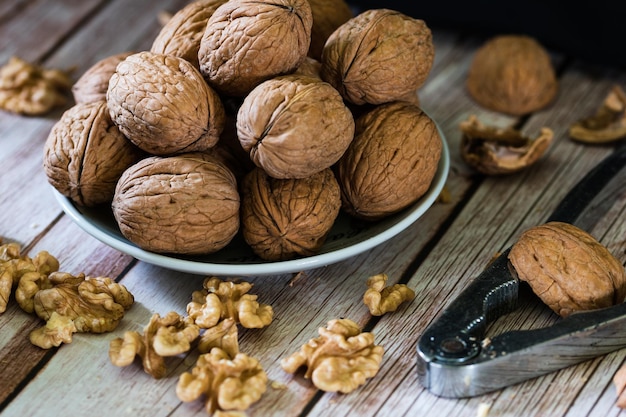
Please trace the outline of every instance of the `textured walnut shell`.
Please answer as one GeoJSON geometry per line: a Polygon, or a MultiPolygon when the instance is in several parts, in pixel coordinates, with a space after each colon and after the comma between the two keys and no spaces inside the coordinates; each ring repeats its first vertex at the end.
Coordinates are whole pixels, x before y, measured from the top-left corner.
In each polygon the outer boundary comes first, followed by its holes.
{"type": "Polygon", "coordinates": [[[79,103],[67,110],[55,124],[51,130],[44,146],[43,166],[49,182],[54,188],[80,206],[93,206],[112,201],[116,184],[123,171],[140,159],[140,152],[119,130],[110,119],[105,101],[89,103],[79,103]]]}
{"type": "Polygon", "coordinates": [[[621,263],[601,244],[593,236],[571,224],[559,222],[550,222],[525,231],[511,249],[509,258],[520,280],[527,282],[535,294],[557,314],[564,317],[576,311],[588,310],[607,307],[623,302],[626,295],[626,273],[621,263]]]}
{"type": "Polygon", "coordinates": [[[122,234],[129,240],[145,250],[156,252],[194,255],[213,253],[227,245],[239,230],[239,211],[240,201],[235,177],[222,163],[212,156],[201,153],[187,153],[173,156],[163,157],[154,156],[144,159],[127,169],[119,180],[112,204],[113,213],[122,234]]]}
{"type": "Polygon", "coordinates": [[[353,141],[338,164],[338,177],[342,192],[343,208],[351,215],[368,220],[376,220],[402,210],[419,199],[428,189],[436,173],[442,150],[442,140],[434,121],[417,106],[404,102],[397,102],[380,105],[357,119],[355,137],[353,141]]]}
{"type": "Polygon", "coordinates": [[[341,204],[339,186],[331,170],[327,169],[304,179],[276,179],[269,176],[260,168],[255,168],[245,178],[242,185],[242,230],[244,238],[258,256],[269,261],[285,260],[299,256],[309,256],[317,253],[323,244],[339,212],[341,204]]]}
{"type": "Polygon", "coordinates": [[[72,87],[72,93],[76,103],[85,103],[97,101],[106,100],[106,94],[108,87],[110,77],[114,74],[118,64],[134,52],[125,52],[118,54],[112,55],[102,59],[87,70],[83,74],[72,87]]]}
{"type": "Polygon", "coordinates": [[[339,160],[353,139],[354,133],[354,118],[337,91],[327,83],[312,77],[290,75],[267,80],[258,86],[244,99],[237,116],[237,135],[242,146],[256,165],[263,168],[270,176],[277,178],[304,178],[331,166],[339,160]]]}
{"type": "Polygon", "coordinates": [[[555,99],[558,88],[555,72],[548,54],[542,45],[532,38],[524,35],[501,35],[488,40],[476,53],[470,66],[466,85],[470,94],[477,103],[489,109],[513,115],[521,115],[544,108],[555,99]]]}
{"type": "Polygon", "coordinates": [[[186,60],[177,57],[143,51],[129,56],[117,66],[116,71],[110,78],[107,94],[107,103],[112,120],[116,123],[121,131],[138,147],[149,153],[161,156],[192,151],[203,151],[215,145],[223,129],[225,114],[223,105],[217,93],[206,84],[198,70],[186,60]]]}
{"type": "Polygon", "coordinates": [[[321,77],[339,90],[344,99],[358,105],[367,103],[378,104],[394,101],[413,93],[422,86],[430,72],[434,59],[434,46],[432,40],[432,33],[423,20],[415,19],[396,11],[385,9],[370,9],[359,14],[342,25],[329,36],[322,53],[321,77]]]}
{"type": "Polygon", "coordinates": [[[199,69],[198,54],[200,43],[206,27],[209,18],[220,5],[224,4],[228,0],[195,0],[184,7],[174,14],[162,28],[158,35],[154,40],[150,50],[151,52],[176,56],[185,59],[199,69]]]}
{"type": "Polygon", "coordinates": [[[208,21],[206,29],[201,41],[198,55],[200,70],[209,84],[222,94],[233,96],[244,96],[263,81],[278,75],[292,72],[298,67],[307,54],[310,43],[312,20],[311,8],[307,0],[230,0],[215,11],[208,21]]]}
{"type": "Polygon", "coordinates": [[[313,21],[311,31],[311,39],[308,56],[320,61],[323,48],[329,36],[340,26],[352,18],[354,15],[349,5],[343,0],[309,0],[312,12],[313,21]]]}

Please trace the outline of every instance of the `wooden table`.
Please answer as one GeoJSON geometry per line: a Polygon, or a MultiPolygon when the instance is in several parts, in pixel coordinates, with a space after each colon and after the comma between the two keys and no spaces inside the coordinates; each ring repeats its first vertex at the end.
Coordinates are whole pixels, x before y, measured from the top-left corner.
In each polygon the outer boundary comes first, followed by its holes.
{"type": "MultiPolygon", "coordinates": [[[[436,203],[424,216],[396,237],[362,254],[336,264],[292,275],[246,277],[261,302],[273,305],[276,318],[268,328],[240,332],[240,349],[259,360],[273,384],[247,414],[256,416],[423,415],[475,416],[484,404],[490,407],[488,416],[619,416],[612,378],[625,359],[625,349],[498,391],[468,399],[445,399],[433,395],[419,384],[416,368],[416,342],[426,327],[487,263],[494,254],[512,244],[523,230],[542,223],[569,189],[595,165],[614,150],[612,146],[591,146],[573,142],[567,135],[569,124],[594,112],[613,84],[626,85],[626,72],[579,62],[552,50],[560,81],[558,97],[549,108],[523,118],[510,117],[478,107],[467,94],[463,86],[473,54],[484,40],[433,28],[437,59],[428,80],[419,93],[422,104],[443,130],[451,152],[451,168],[446,186],[451,201],[436,203]],[[301,374],[291,375],[282,370],[278,362],[317,335],[318,328],[338,317],[350,318],[373,333],[385,352],[380,372],[363,386],[348,395],[319,392],[301,374]],[[509,177],[481,177],[464,163],[459,154],[460,122],[475,113],[483,122],[500,126],[514,125],[533,136],[545,125],[553,129],[556,137],[544,158],[531,168],[509,177]],[[395,312],[374,319],[361,300],[367,277],[380,273],[387,273],[391,282],[403,282],[416,291],[416,298],[395,312]]],[[[155,381],[137,364],[121,369],[108,362],[108,342],[128,330],[141,330],[153,313],[184,312],[192,291],[200,289],[204,276],[181,273],[138,261],[103,244],[81,230],[58,206],[42,169],[42,148],[49,132],[64,108],[43,117],[27,117],[0,112],[0,237],[20,243],[24,252],[33,255],[43,249],[58,257],[63,271],[116,278],[135,295],[135,303],[114,332],[103,334],[75,334],[72,343],[45,351],[32,345],[27,334],[43,322],[21,310],[12,298],[0,319],[0,411],[3,416],[93,416],[97,415],[172,416],[206,415],[202,402],[181,403],[174,392],[179,375],[194,364],[183,356],[170,363],[168,377],[155,381]]],[[[0,3],[0,64],[13,55],[53,68],[74,68],[79,75],[98,60],[121,51],[148,49],[160,28],[158,13],[176,11],[186,3],[181,0],[33,0],[11,0],[0,3]]],[[[626,194],[609,207],[600,207],[589,231],[624,263],[626,259],[626,194]]],[[[556,317],[536,302],[496,323],[492,331],[540,327],[553,323],[556,317]]]]}

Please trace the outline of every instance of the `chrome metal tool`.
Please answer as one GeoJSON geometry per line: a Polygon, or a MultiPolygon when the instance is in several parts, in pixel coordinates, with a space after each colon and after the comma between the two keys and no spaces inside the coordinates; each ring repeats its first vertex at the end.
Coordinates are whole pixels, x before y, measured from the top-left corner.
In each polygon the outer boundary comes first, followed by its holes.
{"type": "MultiPolygon", "coordinates": [[[[475,396],[502,388],[626,347],[626,302],[609,308],[573,314],[546,328],[518,331],[509,331],[485,340],[485,334],[489,324],[505,314],[513,311],[517,308],[520,283],[512,272],[507,256],[511,249],[507,249],[462,292],[425,331],[417,343],[418,374],[421,384],[436,395],[455,398],[475,396]]],[[[574,223],[591,201],[612,178],[626,166],[626,142],[582,179],[566,196],[548,220],[574,223]]]]}

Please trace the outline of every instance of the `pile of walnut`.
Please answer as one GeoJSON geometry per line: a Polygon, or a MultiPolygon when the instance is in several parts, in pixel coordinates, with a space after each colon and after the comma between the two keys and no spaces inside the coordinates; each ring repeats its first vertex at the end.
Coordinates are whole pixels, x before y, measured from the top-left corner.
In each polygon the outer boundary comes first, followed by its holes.
{"type": "Polygon", "coordinates": [[[153,252],[192,255],[213,253],[228,245],[239,232],[257,256],[265,260],[283,260],[318,253],[341,210],[366,221],[375,221],[411,206],[427,191],[435,175],[442,152],[442,141],[435,123],[419,108],[417,93],[429,74],[435,57],[431,31],[424,22],[390,9],[373,9],[354,16],[344,0],[259,0],[196,0],[169,18],[148,51],[126,52],[103,59],[85,72],[73,87],[76,104],[55,124],[45,145],[44,167],[50,183],[61,193],[80,206],[110,205],[122,235],[140,247],[153,252]]]}
{"type": "Polygon", "coordinates": [[[35,345],[45,349],[65,343],[71,343],[73,333],[80,332],[102,333],[114,330],[134,301],[132,294],[123,286],[106,277],[87,277],[82,273],[76,276],[63,272],[59,272],[59,261],[46,251],[41,251],[33,258],[20,254],[20,246],[16,243],[8,243],[0,246],[0,314],[5,311],[12,291],[15,290],[15,298],[19,306],[27,313],[34,313],[46,322],[45,326],[36,329],[30,333],[30,341],[35,345]]]}

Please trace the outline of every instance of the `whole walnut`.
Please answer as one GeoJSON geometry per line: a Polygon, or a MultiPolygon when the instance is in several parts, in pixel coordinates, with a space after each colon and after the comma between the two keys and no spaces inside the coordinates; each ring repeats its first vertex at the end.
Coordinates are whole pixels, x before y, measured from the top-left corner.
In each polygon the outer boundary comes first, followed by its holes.
{"type": "Polygon", "coordinates": [[[200,70],[208,83],[220,93],[230,96],[244,96],[263,81],[278,75],[289,73],[295,70],[307,55],[311,38],[312,14],[308,0],[231,0],[218,8],[209,19],[201,41],[198,55],[200,70]]]}
{"type": "Polygon", "coordinates": [[[242,186],[242,230],[244,239],[261,259],[273,261],[290,259],[299,256],[308,256],[316,254],[322,246],[339,212],[341,204],[339,186],[332,171],[328,168],[307,178],[297,179],[276,179],[269,176],[260,168],[254,168],[244,179],[242,186]]]}
{"type": "Polygon", "coordinates": [[[260,84],[244,99],[237,116],[237,135],[242,146],[256,165],[263,168],[270,176],[277,178],[303,178],[330,167],[339,160],[354,138],[354,118],[337,91],[329,84],[313,77],[290,75],[268,80],[260,84]]]}
{"type": "Polygon", "coordinates": [[[469,93],[477,103],[489,109],[513,115],[521,115],[544,108],[555,98],[558,88],[555,72],[549,55],[542,45],[533,38],[525,35],[499,35],[488,40],[476,53],[470,66],[466,85],[469,93]]]}
{"type": "Polygon", "coordinates": [[[227,245],[238,231],[240,200],[234,175],[218,159],[203,153],[195,152],[164,157],[154,156],[144,159],[127,169],[119,180],[112,204],[113,213],[121,232],[127,239],[143,249],[154,252],[194,255],[213,253],[227,245]]]}
{"type": "Polygon", "coordinates": [[[197,69],[187,61],[177,57],[144,51],[129,56],[117,66],[116,71],[110,78],[107,94],[107,103],[111,117],[125,135],[137,146],[150,154],[162,156],[186,152],[206,150],[215,145],[224,127],[225,111],[220,98],[216,92],[208,86],[197,69]]]}
{"type": "Polygon", "coordinates": [[[548,223],[528,229],[519,238],[511,248],[509,259],[519,279],[528,283],[535,294],[558,315],[565,317],[576,311],[597,309],[623,303],[626,296],[626,272],[621,262],[612,255],[609,250],[588,233],[573,225],[562,222],[548,222],[548,223]]]}
{"type": "Polygon", "coordinates": [[[434,59],[434,47],[431,31],[423,20],[412,18],[397,11],[386,9],[370,9],[359,14],[342,25],[330,35],[323,49],[321,60],[322,64],[321,73],[322,79],[334,86],[346,100],[358,105],[367,103],[378,104],[394,101],[415,93],[423,84],[430,72],[434,59]]]}
{"type": "Polygon", "coordinates": [[[312,12],[312,17],[313,21],[311,31],[311,40],[308,56],[320,61],[323,48],[329,36],[340,26],[354,16],[352,10],[346,1],[342,0],[309,0],[312,12]]]}
{"type": "Polygon", "coordinates": [[[117,65],[134,52],[124,52],[118,54],[112,55],[102,59],[97,62],[81,75],[81,76],[74,84],[71,90],[76,103],[84,103],[105,100],[110,78],[115,72],[117,65]]]}
{"type": "Polygon", "coordinates": [[[337,165],[338,178],[342,194],[343,207],[350,215],[367,220],[377,220],[399,211],[418,200],[428,189],[436,173],[442,150],[442,141],[437,127],[433,120],[418,107],[410,103],[397,101],[380,105],[356,119],[355,138],[337,165]]]}
{"type": "Polygon", "coordinates": [[[199,69],[198,54],[200,43],[206,27],[209,18],[220,5],[224,4],[228,0],[195,0],[176,12],[164,26],[154,40],[150,50],[152,52],[176,56],[187,60],[199,69]]]}
{"type": "Polygon", "coordinates": [[[78,205],[83,206],[94,206],[112,201],[118,179],[127,168],[139,160],[141,153],[119,130],[110,119],[105,101],[97,101],[89,103],[78,103],[66,111],[51,129],[44,147],[43,167],[49,182],[55,189],[78,205]]]}

